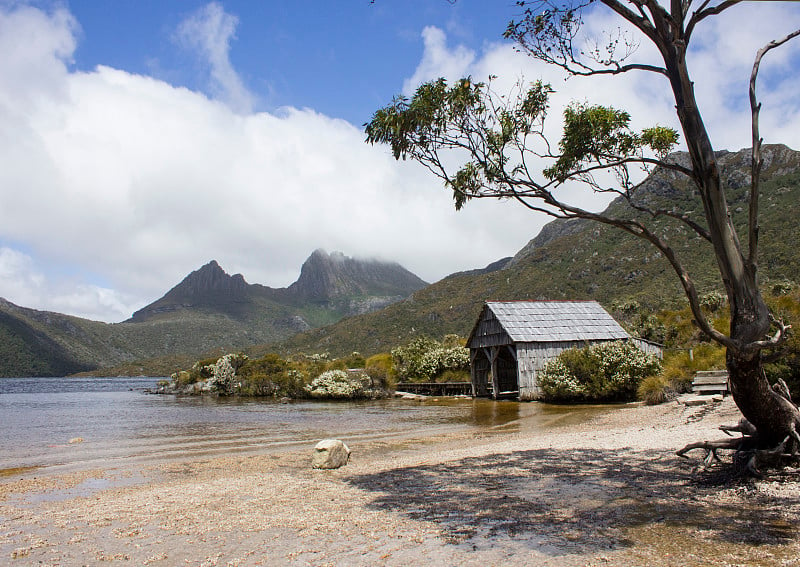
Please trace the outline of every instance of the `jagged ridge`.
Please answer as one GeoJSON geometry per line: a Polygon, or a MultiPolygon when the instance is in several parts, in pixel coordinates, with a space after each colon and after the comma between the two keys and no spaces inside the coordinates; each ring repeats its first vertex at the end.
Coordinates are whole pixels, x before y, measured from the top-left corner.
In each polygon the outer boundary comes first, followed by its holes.
{"type": "Polygon", "coordinates": [[[0,300],[0,376],[61,374],[110,366],[148,358],[173,356],[178,353],[196,356],[221,349],[238,350],[251,345],[281,340],[302,331],[332,323],[345,316],[373,311],[400,300],[428,284],[397,264],[368,260],[354,260],[339,253],[329,254],[317,249],[304,264],[299,280],[287,288],[274,289],[260,285],[247,283],[241,274],[228,275],[215,260],[191,273],[161,298],[133,314],[132,318],[122,323],[107,324],[59,314],[28,309],[0,300]]]}

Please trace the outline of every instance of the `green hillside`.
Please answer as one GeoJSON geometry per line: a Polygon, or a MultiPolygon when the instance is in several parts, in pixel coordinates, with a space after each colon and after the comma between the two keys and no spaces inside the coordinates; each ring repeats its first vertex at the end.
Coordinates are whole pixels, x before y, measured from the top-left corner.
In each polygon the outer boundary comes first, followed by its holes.
{"type": "MultiPolygon", "coordinates": [[[[162,374],[203,356],[241,350],[260,355],[268,351],[328,352],[336,357],[358,351],[366,355],[389,350],[421,334],[439,338],[450,333],[467,336],[485,300],[546,299],[595,299],[608,308],[634,300],[645,312],[682,306],[685,301],[676,276],[659,252],[645,242],[611,227],[580,220],[555,220],[512,258],[501,260],[483,269],[455,274],[429,286],[397,265],[358,261],[316,250],[304,265],[299,281],[281,291],[247,283],[239,276],[228,276],[214,261],[189,276],[159,300],[139,312],[128,322],[108,324],[22,308],[0,300],[0,376],[60,374],[94,369],[97,373],[162,374]]],[[[800,154],[783,146],[766,146],[761,202],[760,277],[764,285],[800,281],[800,238],[796,226],[800,211],[800,154]]],[[[709,244],[675,220],[662,215],[649,221],[676,251],[692,275],[701,293],[722,290],[709,244]]],[[[637,200],[654,208],[684,210],[702,225],[701,205],[691,186],[672,172],[657,171],[637,190],[637,200]]],[[[743,227],[748,213],[749,150],[722,154],[720,159],[734,221],[743,227]]],[[[608,211],[619,216],[632,213],[620,199],[611,204],[608,211]]]]}
{"type": "Polygon", "coordinates": [[[161,298],[138,311],[126,322],[110,324],[25,308],[0,299],[0,376],[27,376],[60,375],[84,371],[117,374],[162,374],[184,365],[187,359],[243,349],[252,345],[276,342],[305,330],[333,323],[347,315],[371,311],[403,299],[428,284],[397,264],[372,260],[359,260],[317,249],[303,265],[300,278],[288,288],[274,289],[256,284],[248,284],[241,275],[230,276],[214,261],[191,273],[161,298]]]}
{"type": "MultiPolygon", "coordinates": [[[[581,220],[556,220],[551,223],[504,267],[491,273],[458,275],[446,278],[379,312],[345,319],[332,326],[301,334],[279,345],[283,350],[312,352],[327,351],[338,356],[357,350],[367,355],[389,349],[418,335],[440,337],[448,333],[469,334],[484,300],[547,299],[596,299],[608,308],[615,302],[636,301],[646,309],[676,307],[685,303],[683,292],[673,271],[658,251],[644,241],[611,227],[581,220]]],[[[762,283],[800,280],[800,235],[795,227],[800,213],[800,154],[783,146],[767,146],[761,198],[760,266],[762,283]]],[[[678,222],[666,216],[649,221],[672,245],[692,275],[701,293],[722,290],[709,244],[678,222]]],[[[644,182],[638,198],[654,207],[691,211],[695,219],[702,224],[700,200],[687,182],[670,172],[659,171],[644,182]]],[[[744,151],[723,154],[720,161],[728,190],[733,218],[742,227],[747,219],[750,151],[744,151]]],[[[618,199],[609,206],[609,212],[620,215],[630,214],[629,209],[618,199]]]]}

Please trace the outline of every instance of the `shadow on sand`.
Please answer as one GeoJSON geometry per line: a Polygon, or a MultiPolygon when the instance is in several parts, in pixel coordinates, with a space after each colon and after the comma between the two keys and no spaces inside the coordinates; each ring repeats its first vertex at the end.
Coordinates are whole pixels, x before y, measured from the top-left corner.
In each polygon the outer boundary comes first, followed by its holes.
{"type": "Polygon", "coordinates": [[[702,541],[753,546],[787,543],[796,537],[794,522],[785,521],[789,509],[796,520],[800,504],[798,499],[775,501],[741,483],[731,490],[719,485],[719,477],[692,475],[691,466],[670,453],[654,451],[566,450],[540,449],[470,458],[438,464],[409,467],[347,478],[354,486],[377,493],[372,505],[378,509],[404,514],[411,518],[436,523],[446,542],[478,546],[501,539],[550,555],[599,552],[633,546],[632,528],[660,525],[659,534],[701,533],[702,541]]]}

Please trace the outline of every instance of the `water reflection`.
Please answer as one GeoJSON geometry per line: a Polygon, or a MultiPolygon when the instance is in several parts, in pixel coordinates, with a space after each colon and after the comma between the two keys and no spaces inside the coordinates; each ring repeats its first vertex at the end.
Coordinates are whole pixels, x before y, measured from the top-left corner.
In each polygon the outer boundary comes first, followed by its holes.
{"type": "Polygon", "coordinates": [[[475,426],[489,428],[494,428],[516,422],[520,419],[520,403],[513,401],[495,401],[483,399],[476,399],[472,401],[472,410],[470,414],[471,424],[475,426]]]}
{"type": "Polygon", "coordinates": [[[304,444],[327,437],[339,437],[351,443],[390,439],[421,434],[428,436],[460,430],[481,433],[540,430],[544,428],[568,426],[589,419],[601,411],[608,411],[608,406],[552,406],[538,403],[462,398],[432,398],[422,401],[392,399],[354,402],[325,402],[300,400],[284,403],[275,400],[254,398],[219,398],[208,396],[181,397],[143,394],[141,381],[28,379],[20,381],[3,381],[0,391],[0,413],[3,423],[0,433],[0,469],[63,465],[105,465],[110,461],[141,459],[188,458],[251,451],[265,451],[304,444]],[[82,438],[82,443],[70,444],[72,438],[82,438]]]}

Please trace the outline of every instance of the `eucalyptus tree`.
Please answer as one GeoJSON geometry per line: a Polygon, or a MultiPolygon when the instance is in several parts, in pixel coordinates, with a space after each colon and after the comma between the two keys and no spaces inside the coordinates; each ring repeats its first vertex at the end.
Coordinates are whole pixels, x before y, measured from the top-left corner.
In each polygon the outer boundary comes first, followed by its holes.
{"type": "Polygon", "coordinates": [[[725,347],[732,394],[745,419],[739,427],[744,436],[720,442],[695,444],[684,449],[703,446],[711,456],[720,447],[750,451],[750,466],[767,453],[796,455],[800,447],[800,413],[784,385],[770,386],[761,365],[779,354],[790,327],[771,313],[758,286],[759,216],[759,181],[763,162],[756,83],[762,57],[799,35],[799,30],[771,42],[756,52],[748,86],[751,109],[752,158],[749,194],[749,222],[744,235],[733,224],[717,158],[696,97],[687,53],[707,22],[741,3],[737,0],[598,0],[570,3],[541,0],[517,3],[523,13],[508,25],[505,35],[524,53],[577,77],[647,73],[670,90],[680,130],[657,125],[637,131],[631,125],[631,115],[624,109],[574,102],[563,113],[563,131],[557,144],[545,135],[545,122],[553,89],[542,81],[518,85],[512,96],[499,96],[492,87],[493,76],[485,83],[466,78],[451,83],[441,78],[421,85],[411,97],[397,96],[389,105],[376,111],[366,127],[367,142],[389,144],[396,159],[411,159],[427,167],[452,192],[457,210],[473,198],[512,198],[529,209],[560,218],[579,218],[604,223],[648,241],[666,258],[680,281],[700,331],[725,347]],[[731,321],[729,334],[714,328],[702,308],[696,285],[680,256],[652,220],[667,217],[684,225],[712,249],[727,297],[731,321]],[[638,169],[667,171],[690,180],[702,200],[701,215],[674,207],[656,208],[638,197],[633,172],[638,169]],[[564,198],[563,185],[581,183],[589,190],[615,193],[627,206],[628,214],[596,213],[564,198]],[[609,9],[634,35],[611,33],[607,43],[586,48],[580,37],[586,21],[599,15],[597,8],[609,9]],[[641,42],[648,42],[658,52],[656,62],[642,62],[633,56],[641,42]],[[682,134],[689,160],[674,159],[671,153],[682,134]]]}

